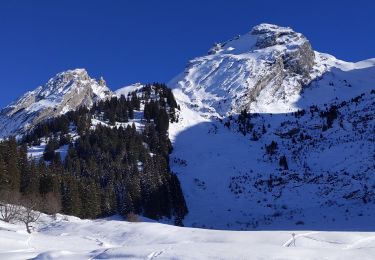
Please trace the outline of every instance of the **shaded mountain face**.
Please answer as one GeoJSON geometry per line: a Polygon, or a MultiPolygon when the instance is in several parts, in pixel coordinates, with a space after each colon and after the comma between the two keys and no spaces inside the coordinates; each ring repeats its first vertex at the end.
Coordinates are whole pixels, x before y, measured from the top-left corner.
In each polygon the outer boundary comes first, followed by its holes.
{"type": "Polygon", "coordinates": [[[109,97],[111,93],[103,79],[98,80],[92,79],[84,69],[75,69],[60,73],[53,77],[43,86],[39,87],[33,91],[28,92],[13,103],[1,110],[0,115],[0,137],[5,137],[9,135],[16,135],[21,134],[30,129],[37,124],[46,119],[64,114],[69,111],[74,110],[81,106],[91,107],[95,101],[109,97]]]}

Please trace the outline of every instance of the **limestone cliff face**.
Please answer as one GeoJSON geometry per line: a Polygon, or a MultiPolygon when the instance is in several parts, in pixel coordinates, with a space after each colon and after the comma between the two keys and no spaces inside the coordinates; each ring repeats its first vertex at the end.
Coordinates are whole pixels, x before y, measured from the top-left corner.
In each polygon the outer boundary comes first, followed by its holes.
{"type": "Polygon", "coordinates": [[[112,93],[107,87],[103,78],[98,81],[89,77],[87,71],[83,69],[75,69],[60,73],[48,81],[45,85],[27,93],[10,105],[0,111],[0,137],[5,137],[11,135],[16,135],[21,134],[30,129],[43,120],[63,114],[71,110],[74,110],[81,106],[91,107],[95,101],[109,97],[112,93]]]}
{"type": "Polygon", "coordinates": [[[285,67],[288,71],[307,76],[313,67],[315,58],[314,52],[310,43],[302,34],[295,32],[289,28],[281,27],[274,25],[264,24],[256,26],[252,29],[251,34],[257,36],[256,45],[257,49],[264,49],[275,46],[286,46],[288,50],[280,53],[285,67]]]}

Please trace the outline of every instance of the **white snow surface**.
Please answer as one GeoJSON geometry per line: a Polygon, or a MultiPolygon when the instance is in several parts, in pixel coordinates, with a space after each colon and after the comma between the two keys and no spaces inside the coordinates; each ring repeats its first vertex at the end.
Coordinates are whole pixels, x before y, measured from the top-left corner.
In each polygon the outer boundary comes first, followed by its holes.
{"type": "Polygon", "coordinates": [[[136,83],[131,85],[123,87],[115,91],[115,95],[118,97],[119,97],[123,96],[128,97],[129,94],[136,91],[140,90],[144,85],[140,83],[136,83]]]}
{"type": "Polygon", "coordinates": [[[56,220],[46,215],[42,215],[32,234],[27,233],[23,225],[6,223],[0,220],[0,258],[9,260],[18,259],[111,259],[267,259],[323,259],[352,260],[359,259],[363,260],[372,259],[375,253],[375,232],[351,232],[299,231],[222,231],[191,228],[184,228],[149,222],[130,223],[116,217],[96,220],[83,220],[73,217],[58,215],[56,220]],[[293,232],[295,236],[294,242],[292,236],[293,232]]]}

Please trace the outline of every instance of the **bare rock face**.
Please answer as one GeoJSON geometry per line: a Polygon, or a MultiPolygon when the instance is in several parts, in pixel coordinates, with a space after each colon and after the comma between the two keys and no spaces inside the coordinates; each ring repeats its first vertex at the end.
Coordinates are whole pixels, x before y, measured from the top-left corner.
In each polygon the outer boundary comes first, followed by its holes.
{"type": "Polygon", "coordinates": [[[268,48],[272,46],[281,45],[288,46],[288,50],[284,53],[283,57],[283,61],[286,69],[292,72],[306,76],[311,70],[314,64],[315,56],[314,52],[310,43],[303,35],[294,31],[288,27],[280,27],[275,25],[265,24],[260,25],[256,26],[252,29],[251,34],[257,36],[256,47],[260,49],[268,48]]]}
{"type": "Polygon", "coordinates": [[[284,63],[286,68],[295,73],[300,74],[307,77],[312,68],[314,64],[315,55],[309,42],[307,41],[301,45],[293,51],[287,53],[285,57],[284,58],[284,63]]]}
{"type": "Polygon", "coordinates": [[[95,101],[106,98],[112,95],[111,91],[106,87],[104,79],[98,81],[90,78],[86,70],[82,69],[75,69],[60,73],[48,81],[45,85],[27,93],[10,105],[0,111],[0,137],[6,137],[10,135],[16,135],[21,134],[32,128],[41,121],[64,114],[69,111],[74,110],[81,106],[91,107],[95,101]]]}

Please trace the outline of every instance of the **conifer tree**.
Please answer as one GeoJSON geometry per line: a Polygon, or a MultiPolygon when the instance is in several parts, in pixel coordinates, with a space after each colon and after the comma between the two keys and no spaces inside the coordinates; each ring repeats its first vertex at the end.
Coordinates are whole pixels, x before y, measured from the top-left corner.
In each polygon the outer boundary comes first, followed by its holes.
{"type": "Polygon", "coordinates": [[[62,197],[62,207],[63,213],[70,215],[79,216],[80,216],[81,210],[81,206],[82,206],[79,194],[79,191],[77,183],[73,178],[68,176],[69,177],[65,177],[62,183],[61,191],[62,197]]]}
{"type": "Polygon", "coordinates": [[[90,183],[90,181],[86,180],[81,180],[79,184],[79,186],[80,200],[83,206],[81,209],[80,216],[84,218],[95,218],[99,216],[100,214],[100,196],[98,186],[94,183],[90,183]]]}
{"type": "Polygon", "coordinates": [[[8,187],[7,182],[7,176],[5,163],[3,157],[1,150],[0,151],[0,191],[4,190],[8,187]]]}
{"type": "Polygon", "coordinates": [[[9,188],[12,190],[17,191],[20,189],[20,172],[18,162],[18,158],[17,143],[15,138],[11,136],[7,142],[7,149],[5,158],[6,164],[7,181],[5,181],[9,184],[9,188]]]}

